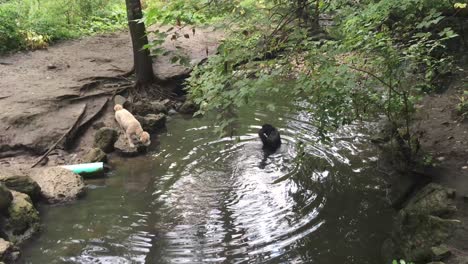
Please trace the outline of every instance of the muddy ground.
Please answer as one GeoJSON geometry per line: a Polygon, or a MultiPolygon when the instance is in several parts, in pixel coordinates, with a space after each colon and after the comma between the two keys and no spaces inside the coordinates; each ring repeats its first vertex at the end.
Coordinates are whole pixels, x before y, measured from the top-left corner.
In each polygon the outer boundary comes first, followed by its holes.
{"type": "MultiPolygon", "coordinates": [[[[105,125],[117,127],[113,119],[112,104],[107,102],[116,90],[124,89],[133,83],[131,78],[99,79],[90,79],[90,77],[114,77],[129,71],[133,65],[133,58],[130,37],[127,31],[84,38],[57,44],[45,50],[41,50],[21,52],[0,58],[0,165],[16,164],[18,163],[31,164],[74,125],[82,110],[86,107],[84,117],[78,122],[77,127],[49,156],[48,165],[79,162],[81,153],[90,148],[95,130],[93,123],[104,121],[105,125]]],[[[189,34],[190,38],[183,37],[173,41],[168,37],[163,45],[166,50],[180,50],[186,54],[193,65],[214,53],[223,34],[210,28],[197,29],[194,35],[190,28],[180,30],[180,35],[189,34]]],[[[158,79],[165,81],[162,85],[174,85],[170,82],[187,74],[191,69],[170,62],[171,54],[157,58],[153,64],[155,73],[158,79]]]]}
{"type": "Polygon", "coordinates": [[[457,114],[456,107],[460,102],[459,98],[468,88],[468,63],[464,62],[464,67],[460,73],[452,77],[451,83],[447,90],[439,94],[435,94],[424,98],[418,110],[418,114],[416,122],[417,128],[421,133],[421,148],[428,158],[432,159],[433,166],[424,171],[427,176],[431,177],[431,180],[444,186],[455,189],[457,194],[456,197],[458,212],[454,218],[459,219],[462,223],[461,227],[455,232],[455,235],[448,244],[453,252],[453,257],[446,262],[449,263],[465,263],[454,258],[465,258],[468,264],[468,119],[463,119],[457,114]]]}

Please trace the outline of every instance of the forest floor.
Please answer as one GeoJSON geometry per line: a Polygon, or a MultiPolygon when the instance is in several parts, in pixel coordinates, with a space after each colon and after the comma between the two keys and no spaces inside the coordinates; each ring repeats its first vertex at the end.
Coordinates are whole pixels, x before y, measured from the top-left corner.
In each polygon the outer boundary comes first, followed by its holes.
{"type": "MultiPolygon", "coordinates": [[[[458,212],[455,218],[462,222],[461,228],[456,231],[455,235],[448,244],[452,249],[454,254],[458,256],[463,256],[468,262],[468,119],[463,120],[456,112],[456,105],[461,102],[458,98],[462,95],[464,90],[468,90],[468,64],[464,63],[465,67],[461,73],[454,76],[451,84],[447,90],[442,93],[428,96],[421,102],[416,121],[418,130],[421,134],[420,142],[422,151],[432,157],[434,166],[423,173],[431,177],[433,181],[447,187],[455,189],[457,194],[456,199],[458,212]]],[[[449,261],[446,263],[453,263],[449,261]]]]}
{"type": "MultiPolygon", "coordinates": [[[[19,52],[0,58],[0,165],[17,164],[31,164],[55,142],[59,140],[75,123],[85,106],[85,114],[77,125],[79,132],[71,149],[64,151],[58,148],[49,155],[49,165],[78,162],[80,155],[72,155],[85,151],[91,147],[94,133],[92,123],[98,118],[115,127],[112,104],[106,104],[114,91],[122,87],[111,83],[97,82],[92,77],[110,77],[109,80],[130,70],[133,65],[133,57],[130,36],[127,31],[95,36],[59,43],[44,50],[19,52]]],[[[197,29],[194,34],[190,28],[183,28],[179,34],[189,34],[189,38],[180,38],[173,40],[168,37],[163,45],[166,50],[183,52],[188,56],[192,64],[196,64],[206,57],[215,53],[223,33],[210,28],[197,29]]],[[[153,65],[156,76],[162,80],[169,80],[188,73],[189,68],[171,63],[171,55],[157,57],[153,65]]],[[[115,81],[130,83],[129,79],[118,77],[115,81]]]]}

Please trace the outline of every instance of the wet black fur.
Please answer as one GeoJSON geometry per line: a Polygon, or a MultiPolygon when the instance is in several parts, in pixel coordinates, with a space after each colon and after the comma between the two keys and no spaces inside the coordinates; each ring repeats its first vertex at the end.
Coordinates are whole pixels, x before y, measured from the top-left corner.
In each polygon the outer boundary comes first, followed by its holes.
{"type": "Polygon", "coordinates": [[[276,128],[269,124],[264,124],[260,130],[259,129],[258,134],[263,143],[263,147],[270,150],[275,150],[280,147],[281,143],[281,140],[279,132],[276,128]]]}

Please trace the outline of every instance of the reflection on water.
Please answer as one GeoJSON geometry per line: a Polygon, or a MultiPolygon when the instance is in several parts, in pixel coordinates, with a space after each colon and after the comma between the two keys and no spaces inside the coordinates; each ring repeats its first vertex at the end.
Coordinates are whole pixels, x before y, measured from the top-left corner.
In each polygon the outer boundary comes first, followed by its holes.
{"type": "Polygon", "coordinates": [[[167,134],[160,137],[161,145],[145,157],[116,160],[116,169],[105,180],[89,181],[89,191],[86,198],[68,206],[45,206],[41,209],[45,225],[42,234],[27,246],[20,262],[27,263],[321,263],[377,263],[382,239],[389,228],[391,217],[385,201],[385,192],[376,167],[375,152],[351,126],[334,135],[330,144],[319,143],[314,134],[314,127],[307,121],[311,118],[306,112],[290,113],[287,106],[280,107],[276,113],[257,109],[244,109],[240,114],[238,128],[239,137],[218,139],[213,133],[213,119],[207,118],[186,120],[176,117],[169,122],[167,134]],[[283,144],[276,153],[264,153],[256,132],[263,122],[277,125],[282,135],[283,144]]]}

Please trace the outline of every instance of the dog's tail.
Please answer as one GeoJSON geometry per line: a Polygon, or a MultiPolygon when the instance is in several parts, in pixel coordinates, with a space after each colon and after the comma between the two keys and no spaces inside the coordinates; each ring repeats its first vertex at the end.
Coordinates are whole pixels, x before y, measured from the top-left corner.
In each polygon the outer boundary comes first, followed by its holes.
{"type": "Polygon", "coordinates": [[[116,104],[114,107],[114,111],[118,111],[123,109],[123,106],[119,104],[116,104]]]}

